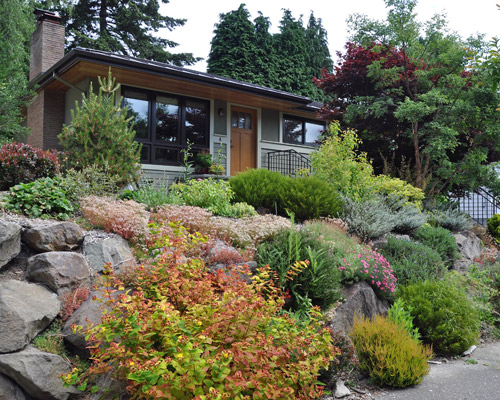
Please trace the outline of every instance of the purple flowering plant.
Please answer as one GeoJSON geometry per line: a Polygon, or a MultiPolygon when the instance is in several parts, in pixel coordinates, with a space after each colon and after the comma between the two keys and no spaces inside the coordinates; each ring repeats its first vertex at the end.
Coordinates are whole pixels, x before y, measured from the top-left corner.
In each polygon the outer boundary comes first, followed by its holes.
{"type": "Polygon", "coordinates": [[[378,295],[384,298],[389,298],[393,297],[396,287],[397,279],[388,261],[381,255],[367,246],[363,246],[353,250],[349,250],[346,255],[342,260],[342,264],[338,267],[342,274],[342,279],[344,283],[350,283],[364,280],[373,288],[378,295]]]}

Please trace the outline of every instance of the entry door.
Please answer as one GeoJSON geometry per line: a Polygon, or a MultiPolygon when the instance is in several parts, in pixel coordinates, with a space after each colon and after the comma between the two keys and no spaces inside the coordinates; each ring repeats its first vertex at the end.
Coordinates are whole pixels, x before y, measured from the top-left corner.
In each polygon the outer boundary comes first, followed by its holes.
{"type": "Polygon", "coordinates": [[[231,160],[230,164],[231,170],[231,175],[235,175],[239,172],[244,171],[249,168],[256,168],[257,147],[256,138],[256,114],[255,110],[238,107],[231,107],[231,160]]]}

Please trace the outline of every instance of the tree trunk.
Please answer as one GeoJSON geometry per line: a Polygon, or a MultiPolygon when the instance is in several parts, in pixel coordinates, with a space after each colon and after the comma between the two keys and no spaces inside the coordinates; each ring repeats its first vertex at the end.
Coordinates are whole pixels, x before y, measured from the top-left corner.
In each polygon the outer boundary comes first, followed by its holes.
{"type": "Polygon", "coordinates": [[[415,155],[416,180],[416,187],[422,189],[423,184],[422,169],[422,165],[420,155],[418,135],[418,122],[412,122],[412,126],[413,140],[415,155]]]}
{"type": "Polygon", "coordinates": [[[107,30],[107,0],[101,0],[100,12],[99,13],[100,34],[107,30]]]}

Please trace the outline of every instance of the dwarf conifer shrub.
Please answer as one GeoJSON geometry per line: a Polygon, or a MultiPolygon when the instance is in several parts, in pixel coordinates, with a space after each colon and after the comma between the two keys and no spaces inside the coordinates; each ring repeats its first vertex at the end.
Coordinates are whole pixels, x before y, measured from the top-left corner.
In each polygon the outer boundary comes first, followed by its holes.
{"type": "Polygon", "coordinates": [[[91,165],[103,167],[107,164],[111,173],[120,176],[122,184],[137,180],[140,167],[140,144],[134,140],[135,134],[132,124],[132,117],[127,117],[127,108],[116,104],[116,96],[120,89],[120,85],[116,83],[116,79],[111,76],[111,69],[107,78],[98,77],[100,86],[98,94],[94,93],[91,83],[88,96],[84,96],[80,105],[76,103],[76,112],[71,112],[73,123],[69,126],[64,126],[62,132],[58,137],[65,151],[69,154],[68,161],[70,165],[78,169],[91,165]]]}
{"type": "Polygon", "coordinates": [[[41,178],[55,176],[60,167],[60,155],[56,150],[45,151],[27,144],[17,143],[7,143],[0,147],[0,190],[6,190],[13,186],[22,183],[29,183],[41,178]]]}
{"type": "Polygon", "coordinates": [[[390,235],[387,242],[379,250],[389,262],[392,267],[400,285],[405,285],[420,282],[427,280],[435,280],[443,278],[447,269],[439,254],[435,250],[424,244],[402,239],[398,239],[390,235]]]}
{"type": "Polygon", "coordinates": [[[123,283],[116,279],[111,269],[106,270],[103,298],[108,299],[105,306],[108,310],[102,323],[86,330],[92,344],[90,348],[94,362],[86,377],[74,370],[63,378],[67,384],[78,384],[82,390],[87,388],[86,379],[109,371],[117,378],[128,383],[127,390],[135,399],[251,399],[302,400],[319,398],[324,390],[316,383],[320,368],[326,368],[337,352],[333,345],[329,330],[320,326],[318,310],[312,312],[313,320],[300,323],[280,313],[284,300],[269,280],[270,270],[262,269],[248,285],[239,275],[248,273],[248,269],[211,273],[199,259],[191,258],[179,262],[185,249],[199,245],[199,235],[175,235],[164,237],[155,246],[157,253],[154,262],[138,270],[137,289],[131,293],[115,295],[115,290],[123,290],[123,283]]]}
{"type": "Polygon", "coordinates": [[[459,209],[458,204],[452,203],[450,204],[438,204],[428,209],[428,222],[433,226],[438,227],[442,227],[451,231],[452,232],[459,232],[468,229],[472,226],[472,221],[469,215],[465,214],[459,209]]]}
{"type": "Polygon", "coordinates": [[[351,335],[359,362],[360,368],[368,373],[377,384],[395,387],[404,387],[420,383],[429,372],[427,361],[432,355],[431,348],[423,345],[409,335],[403,326],[393,322],[386,317],[378,315],[372,320],[364,318],[360,320],[355,317],[351,335]]]}
{"type": "Polygon", "coordinates": [[[402,287],[398,296],[403,299],[414,319],[414,324],[419,330],[423,341],[432,345],[437,353],[449,355],[457,355],[462,353],[477,341],[479,334],[480,320],[472,302],[462,290],[446,281],[426,281],[402,287]]]}
{"type": "Polygon", "coordinates": [[[445,264],[450,267],[453,266],[454,261],[458,259],[459,255],[458,248],[455,237],[451,233],[449,230],[441,227],[434,227],[427,225],[419,228],[414,235],[415,239],[435,250],[440,256],[445,264]]]}

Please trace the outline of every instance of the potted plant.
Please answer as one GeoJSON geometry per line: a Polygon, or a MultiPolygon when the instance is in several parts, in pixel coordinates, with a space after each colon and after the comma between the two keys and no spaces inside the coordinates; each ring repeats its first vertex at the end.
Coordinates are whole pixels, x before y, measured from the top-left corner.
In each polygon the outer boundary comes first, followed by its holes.
{"type": "Polygon", "coordinates": [[[195,172],[199,174],[205,174],[209,173],[210,168],[213,164],[212,155],[210,154],[208,149],[204,149],[200,151],[202,152],[197,153],[194,160],[194,164],[195,172]]]}

